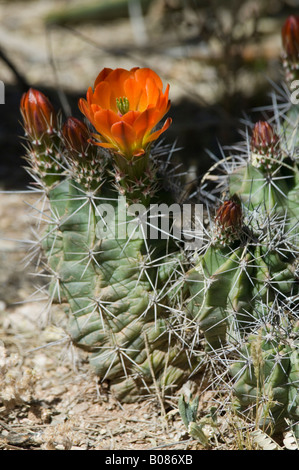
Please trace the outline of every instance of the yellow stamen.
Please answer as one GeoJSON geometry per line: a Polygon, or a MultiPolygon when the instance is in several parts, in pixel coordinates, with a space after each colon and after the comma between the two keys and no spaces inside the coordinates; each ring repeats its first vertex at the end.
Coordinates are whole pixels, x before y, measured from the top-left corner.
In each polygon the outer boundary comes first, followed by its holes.
{"type": "Polygon", "coordinates": [[[116,104],[118,109],[121,114],[122,115],[126,114],[129,110],[129,101],[127,97],[124,97],[120,98],[116,98],[116,104]]]}

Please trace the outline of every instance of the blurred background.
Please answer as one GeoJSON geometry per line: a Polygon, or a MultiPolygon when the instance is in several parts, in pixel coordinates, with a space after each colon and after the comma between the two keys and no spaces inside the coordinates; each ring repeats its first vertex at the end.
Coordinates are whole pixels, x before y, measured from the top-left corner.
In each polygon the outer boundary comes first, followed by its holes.
{"type": "Polygon", "coordinates": [[[103,67],[152,67],[162,78],[164,83],[170,83],[172,106],[169,114],[173,117],[173,124],[165,135],[166,143],[176,142],[180,150],[176,156],[187,166],[196,168],[198,179],[212,163],[206,153],[206,148],[217,155],[220,151],[218,144],[228,145],[237,141],[241,117],[247,112],[255,121],[254,108],[269,103],[270,79],[278,83],[282,80],[280,65],[281,44],[280,33],[281,27],[287,15],[299,13],[299,0],[188,0],[35,0],[0,0],[0,79],[5,83],[5,104],[0,106],[0,189],[18,189],[27,186],[29,178],[22,166],[22,149],[19,103],[22,93],[31,86],[40,89],[51,98],[57,109],[62,108],[64,117],[70,114],[80,117],[76,102],[86,91],[103,67]]]}

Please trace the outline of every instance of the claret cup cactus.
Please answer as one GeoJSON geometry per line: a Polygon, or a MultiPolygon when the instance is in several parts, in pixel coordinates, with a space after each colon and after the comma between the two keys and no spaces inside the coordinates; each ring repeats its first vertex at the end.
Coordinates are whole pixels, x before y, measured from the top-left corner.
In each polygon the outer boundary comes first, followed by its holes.
{"type": "MultiPolygon", "coordinates": [[[[111,393],[125,403],[158,392],[163,399],[179,391],[181,385],[215,360],[227,368],[227,386],[234,396],[232,406],[241,416],[254,418],[257,424],[270,433],[291,427],[298,437],[299,406],[298,293],[298,232],[299,204],[298,134],[299,108],[289,100],[281,107],[273,106],[273,115],[267,120],[257,122],[247,130],[247,138],[239,153],[227,156],[210,170],[219,172],[209,179],[210,171],[203,179],[198,189],[199,198],[193,206],[182,198],[182,183],[171,165],[172,148],[156,144],[157,139],[172,124],[169,116],[161,127],[157,126],[170,109],[169,86],[164,91],[160,77],[148,68],[135,68],[130,70],[105,68],[100,73],[84,99],[79,99],[79,107],[86,120],[70,117],[62,124],[48,99],[40,92],[31,89],[22,97],[21,110],[28,142],[27,160],[30,172],[49,204],[42,219],[48,222],[33,250],[42,249],[41,270],[45,269],[51,278],[49,295],[52,302],[62,303],[67,315],[67,331],[73,343],[89,352],[90,363],[101,381],[108,381],[111,393]],[[205,218],[196,209],[204,207],[205,218]],[[211,189],[210,180],[219,182],[211,189]]],[[[292,16],[283,27],[283,63],[288,85],[299,67],[298,18],[292,16]]]]}
{"type": "Polygon", "coordinates": [[[153,130],[170,108],[168,86],[163,93],[162,81],[152,70],[135,68],[129,71],[121,69],[104,69],[95,80],[94,91],[89,88],[86,100],[81,99],[78,105],[94,129],[72,116],[61,126],[46,98],[36,90],[30,90],[22,99],[21,108],[30,146],[27,155],[32,173],[44,191],[49,202],[48,225],[39,242],[47,261],[47,268],[52,278],[49,292],[52,300],[68,306],[68,333],[76,345],[90,352],[90,362],[101,379],[111,382],[111,390],[120,401],[131,401],[143,394],[151,394],[157,385],[166,394],[171,394],[189,375],[193,366],[178,319],[183,296],[179,289],[183,281],[184,265],[179,239],[169,237],[162,223],[159,229],[159,214],[154,208],[164,202],[165,208],[176,201],[169,188],[176,184],[170,179],[172,170],[163,155],[151,148],[153,143],[172,122],[168,117],[161,129],[153,130]],[[39,101],[44,105],[37,109],[39,101]]]}
{"type": "MultiPolygon", "coordinates": [[[[249,137],[238,155],[231,155],[219,163],[218,189],[225,196],[207,233],[209,242],[191,270],[187,274],[192,300],[189,304],[192,316],[198,323],[206,338],[206,347],[210,357],[226,364],[232,377],[227,379],[227,387],[234,391],[234,407],[241,415],[255,417],[255,423],[271,434],[290,426],[298,438],[299,407],[299,351],[298,322],[299,318],[298,253],[299,197],[298,141],[299,106],[290,102],[280,109],[274,106],[271,122],[259,121],[248,131],[249,137]]],[[[293,71],[299,63],[298,51],[295,62],[293,51],[299,47],[298,36],[290,32],[290,24],[299,26],[298,19],[290,18],[283,29],[284,41],[292,51],[293,71]]],[[[208,175],[203,181],[201,191],[209,206],[211,195],[208,191],[208,175]]]]}

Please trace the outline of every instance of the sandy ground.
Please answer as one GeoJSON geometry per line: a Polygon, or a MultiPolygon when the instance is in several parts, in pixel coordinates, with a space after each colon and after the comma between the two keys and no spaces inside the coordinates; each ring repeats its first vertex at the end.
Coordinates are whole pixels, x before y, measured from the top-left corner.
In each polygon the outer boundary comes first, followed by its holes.
{"type": "MultiPolygon", "coordinates": [[[[61,325],[64,315],[58,310],[51,311],[52,321],[48,324],[44,301],[33,301],[29,296],[34,293],[34,271],[31,266],[24,269],[24,260],[28,251],[17,240],[31,238],[30,207],[36,197],[22,194],[2,194],[0,212],[1,228],[11,240],[1,240],[0,255],[1,265],[6,267],[5,271],[1,268],[0,338],[0,448],[5,449],[34,448],[54,449],[150,449],[161,446],[177,449],[190,448],[194,443],[179,443],[189,438],[176,411],[170,410],[167,419],[162,419],[157,399],[153,398],[140,404],[132,405],[123,405],[115,401],[100,384],[89,368],[86,356],[80,351],[71,347],[61,325]]],[[[32,299],[45,297],[39,293],[32,299]]]]}

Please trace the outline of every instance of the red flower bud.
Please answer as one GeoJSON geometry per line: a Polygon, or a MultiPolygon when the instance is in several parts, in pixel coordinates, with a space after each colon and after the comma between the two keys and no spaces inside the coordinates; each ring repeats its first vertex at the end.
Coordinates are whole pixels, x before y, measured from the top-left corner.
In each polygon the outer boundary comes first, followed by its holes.
{"type": "Polygon", "coordinates": [[[28,92],[24,93],[21,99],[20,108],[23,119],[26,132],[33,138],[38,140],[43,137],[44,134],[52,134],[57,125],[57,120],[55,110],[47,97],[40,91],[30,88],[28,92]]]}
{"type": "Polygon", "coordinates": [[[216,217],[216,221],[217,225],[221,228],[225,230],[231,227],[234,231],[238,231],[242,224],[242,211],[240,202],[238,197],[235,195],[229,200],[224,201],[220,208],[217,210],[216,217]]]}
{"type": "Polygon", "coordinates": [[[299,16],[289,16],[285,22],[282,31],[282,44],[288,59],[293,62],[299,62],[299,16]]]}
{"type": "Polygon", "coordinates": [[[88,127],[81,121],[73,117],[69,117],[64,124],[62,128],[62,132],[64,139],[65,145],[72,153],[84,155],[88,146],[89,146],[88,140],[90,137],[90,133],[88,127]]]}
{"type": "Polygon", "coordinates": [[[255,125],[252,134],[251,143],[251,147],[253,151],[259,152],[266,153],[270,150],[274,150],[275,145],[276,146],[279,139],[278,135],[274,131],[272,127],[268,122],[264,121],[258,121],[255,125]]]}

